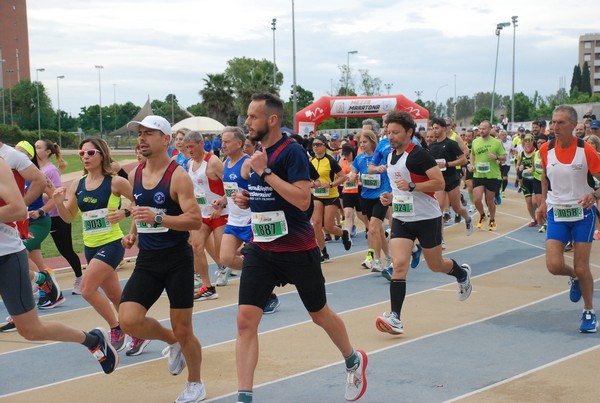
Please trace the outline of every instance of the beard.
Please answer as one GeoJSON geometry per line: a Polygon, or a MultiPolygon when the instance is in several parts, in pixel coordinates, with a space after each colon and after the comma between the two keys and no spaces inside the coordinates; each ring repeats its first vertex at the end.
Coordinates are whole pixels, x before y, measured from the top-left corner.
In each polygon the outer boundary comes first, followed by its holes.
{"type": "Polygon", "coordinates": [[[254,134],[251,133],[250,136],[251,140],[258,142],[262,140],[268,133],[268,126],[266,123],[263,127],[255,130],[254,134]]]}

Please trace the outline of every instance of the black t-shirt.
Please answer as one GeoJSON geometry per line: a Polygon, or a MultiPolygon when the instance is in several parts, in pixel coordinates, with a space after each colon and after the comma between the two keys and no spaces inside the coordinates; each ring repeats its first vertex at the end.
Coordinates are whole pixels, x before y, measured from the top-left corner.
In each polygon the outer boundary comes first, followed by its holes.
{"type": "MultiPolygon", "coordinates": [[[[457,142],[446,137],[442,142],[432,142],[429,146],[429,153],[436,159],[445,159],[448,163],[456,160],[463,155],[463,153],[457,142]]],[[[458,179],[458,172],[456,167],[446,167],[448,168],[442,172],[446,183],[447,182],[458,179]]]]}

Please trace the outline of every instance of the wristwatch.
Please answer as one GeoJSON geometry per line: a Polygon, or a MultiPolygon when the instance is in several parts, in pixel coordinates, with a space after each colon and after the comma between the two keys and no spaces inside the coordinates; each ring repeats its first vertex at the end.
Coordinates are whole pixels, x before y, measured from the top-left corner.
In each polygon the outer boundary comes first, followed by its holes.
{"type": "Polygon", "coordinates": [[[260,179],[264,181],[265,177],[272,174],[273,173],[271,169],[267,167],[267,168],[264,169],[262,174],[260,175],[260,179]]]}
{"type": "Polygon", "coordinates": [[[164,220],[164,216],[162,212],[158,212],[154,218],[154,220],[155,224],[159,225],[162,224],[163,220],[164,220]]]}
{"type": "Polygon", "coordinates": [[[333,188],[333,182],[329,182],[329,187],[332,188],[333,188]]]}
{"type": "Polygon", "coordinates": [[[409,182],[408,187],[409,185],[409,192],[413,192],[415,190],[416,186],[417,185],[413,182],[409,182]]]}
{"type": "Polygon", "coordinates": [[[39,209],[38,211],[38,215],[41,217],[44,217],[46,214],[44,210],[43,209],[39,209]]]}
{"type": "Polygon", "coordinates": [[[130,217],[131,215],[131,211],[127,209],[124,209],[125,217],[130,217]]]}

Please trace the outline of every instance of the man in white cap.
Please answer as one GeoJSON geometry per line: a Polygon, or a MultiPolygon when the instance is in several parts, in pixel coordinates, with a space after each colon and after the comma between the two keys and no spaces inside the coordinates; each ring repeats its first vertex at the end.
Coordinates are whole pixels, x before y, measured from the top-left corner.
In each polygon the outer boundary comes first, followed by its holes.
{"type": "Polygon", "coordinates": [[[201,401],[207,394],[201,379],[201,345],[193,333],[192,321],[194,272],[192,250],[188,243],[189,231],[199,229],[202,221],[199,207],[194,196],[193,186],[190,178],[183,168],[169,158],[168,149],[171,138],[171,126],[165,118],[150,115],[144,118],[141,122],[133,121],[128,124],[128,130],[137,131],[140,154],[146,158],[146,162],[140,164],[130,178],[136,205],[132,211],[133,222],[130,233],[121,240],[126,248],[130,248],[137,241],[140,250],[134,271],[123,291],[119,312],[119,317],[122,329],[131,335],[144,340],[158,339],[170,344],[163,353],[169,356],[168,361],[170,374],[177,375],[188,365],[188,381],[185,389],[175,402],[201,401]],[[163,326],[155,319],[147,316],[147,312],[160,296],[164,289],[167,293],[170,304],[170,318],[172,330],[163,326]]]}

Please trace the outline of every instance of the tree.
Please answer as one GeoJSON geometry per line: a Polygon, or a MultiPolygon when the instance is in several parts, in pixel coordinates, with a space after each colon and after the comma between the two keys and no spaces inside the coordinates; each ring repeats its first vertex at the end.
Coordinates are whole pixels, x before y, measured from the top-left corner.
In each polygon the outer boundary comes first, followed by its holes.
{"type": "MultiPolygon", "coordinates": [[[[312,92],[305,89],[299,85],[296,85],[297,103],[297,111],[301,110],[307,106],[314,102],[314,96],[312,92]]],[[[283,125],[292,128],[294,119],[293,112],[293,93],[292,93],[288,102],[286,102],[284,106],[285,110],[284,115],[283,125]]]]}
{"type": "Polygon", "coordinates": [[[234,91],[232,87],[232,82],[229,76],[225,74],[207,74],[207,78],[202,80],[205,82],[205,87],[198,92],[202,98],[202,108],[206,115],[222,123],[226,123],[230,114],[235,108],[234,91]]]}
{"type": "Polygon", "coordinates": [[[585,61],[581,71],[581,84],[579,88],[581,93],[586,94],[589,96],[593,95],[592,94],[591,81],[589,65],[587,61],[585,61]]]}
{"type": "Polygon", "coordinates": [[[338,65],[341,75],[339,81],[339,85],[337,93],[338,96],[357,96],[355,89],[354,82],[352,78],[352,69],[347,65],[338,65]]]}
{"type": "Polygon", "coordinates": [[[569,95],[573,95],[573,94],[575,90],[579,91],[581,87],[582,75],[581,69],[579,65],[575,65],[573,71],[570,89],[569,95]]]}
{"type": "Polygon", "coordinates": [[[235,104],[236,109],[240,115],[245,115],[252,95],[257,92],[269,92],[278,94],[280,86],[283,82],[283,74],[277,71],[276,78],[276,86],[273,85],[273,63],[265,59],[260,60],[243,57],[241,58],[235,58],[227,62],[228,66],[224,74],[228,77],[231,82],[231,87],[236,95],[235,104]]]}
{"type": "Polygon", "coordinates": [[[359,69],[360,77],[360,83],[361,93],[366,96],[379,95],[381,94],[381,83],[382,83],[381,79],[376,77],[372,77],[367,69],[359,69]]]}
{"type": "MultiPolygon", "coordinates": [[[[15,123],[21,128],[27,130],[38,130],[38,118],[37,109],[38,105],[37,90],[36,84],[28,80],[22,80],[12,88],[13,110],[13,115],[15,123]]],[[[57,126],[56,114],[52,108],[50,100],[42,83],[39,83],[40,128],[50,128],[55,129],[57,126]]]]}
{"type": "Polygon", "coordinates": [[[473,116],[471,123],[475,125],[479,125],[483,120],[489,120],[490,114],[490,108],[488,107],[483,107],[479,109],[478,109],[473,116]]]}
{"type": "MultiPolygon", "coordinates": [[[[515,121],[519,122],[526,121],[537,118],[536,114],[536,109],[533,101],[526,95],[522,92],[518,92],[520,93],[515,93],[515,121]]],[[[511,101],[510,100],[506,105],[507,110],[512,110],[511,101]]]]}

